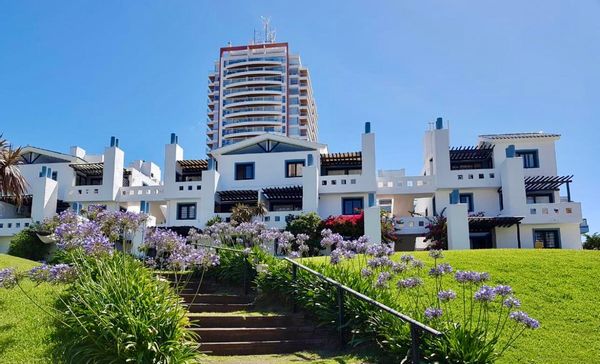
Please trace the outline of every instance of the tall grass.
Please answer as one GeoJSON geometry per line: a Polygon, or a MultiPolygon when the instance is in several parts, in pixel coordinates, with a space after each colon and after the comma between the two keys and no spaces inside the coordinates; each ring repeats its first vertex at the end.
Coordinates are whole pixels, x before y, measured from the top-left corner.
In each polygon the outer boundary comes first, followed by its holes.
{"type": "Polygon", "coordinates": [[[62,313],[56,355],[69,363],[185,363],[194,362],[196,345],[190,332],[185,329],[188,322],[178,297],[167,282],[159,281],[142,264],[126,254],[116,253],[90,258],[79,252],[75,252],[73,262],[78,272],[78,277],[65,293],[59,305],[62,313]]]}

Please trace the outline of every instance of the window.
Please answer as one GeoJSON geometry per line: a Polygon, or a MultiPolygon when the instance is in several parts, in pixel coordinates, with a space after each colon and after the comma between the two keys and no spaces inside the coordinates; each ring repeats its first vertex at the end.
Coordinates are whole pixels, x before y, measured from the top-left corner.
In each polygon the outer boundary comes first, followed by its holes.
{"type": "Polygon", "coordinates": [[[538,150],[520,150],[516,151],[516,157],[522,157],[523,159],[523,167],[526,168],[539,168],[539,161],[538,150]]]}
{"type": "Polygon", "coordinates": [[[555,202],[554,201],[554,195],[551,193],[530,193],[532,194],[527,194],[526,198],[527,200],[527,204],[551,203],[555,202]]]}
{"type": "Polygon", "coordinates": [[[459,201],[460,203],[464,203],[468,205],[468,212],[472,212],[474,211],[473,194],[471,193],[461,193],[459,196],[459,201]]]}
{"type": "Polygon", "coordinates": [[[177,204],[177,219],[180,220],[195,220],[196,218],[196,204],[194,203],[179,203],[181,204],[177,204]]]}
{"type": "Polygon", "coordinates": [[[552,230],[533,230],[534,238],[534,242],[539,242],[543,243],[544,248],[560,248],[560,232],[557,228],[552,230]]]}
{"type": "Polygon", "coordinates": [[[285,174],[286,178],[298,177],[302,177],[302,169],[305,164],[304,160],[294,160],[292,161],[286,161],[285,164],[286,170],[285,174]]]}
{"type": "Polygon", "coordinates": [[[342,214],[345,215],[350,215],[359,214],[363,208],[363,198],[343,198],[342,201],[342,214]]]}
{"type": "Polygon", "coordinates": [[[254,179],[254,163],[236,163],[235,166],[235,179],[238,180],[247,180],[254,179]]]}

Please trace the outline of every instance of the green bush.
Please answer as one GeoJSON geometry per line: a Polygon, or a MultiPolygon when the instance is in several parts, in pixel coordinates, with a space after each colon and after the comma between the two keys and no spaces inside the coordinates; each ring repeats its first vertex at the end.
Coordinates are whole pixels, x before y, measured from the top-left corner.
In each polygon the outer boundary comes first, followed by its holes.
{"type": "Polygon", "coordinates": [[[600,233],[596,233],[592,234],[585,234],[586,241],[583,244],[583,249],[592,250],[600,250],[600,233]]]}
{"type": "Polygon", "coordinates": [[[49,252],[52,245],[43,243],[38,237],[33,229],[29,228],[26,228],[14,236],[10,243],[8,254],[14,256],[37,261],[45,259],[49,252]]]}
{"type": "Polygon", "coordinates": [[[320,216],[314,212],[307,213],[304,213],[292,219],[288,219],[285,229],[295,235],[301,234],[305,234],[309,236],[309,238],[306,242],[310,249],[309,255],[318,255],[321,248],[320,243],[321,238],[320,233],[322,229],[322,221],[320,216]]]}
{"type": "Polygon", "coordinates": [[[157,280],[150,271],[132,257],[121,253],[107,254],[97,257],[87,257],[82,253],[74,252],[73,262],[78,272],[76,280],[68,289],[62,299],[58,338],[57,357],[62,358],[69,363],[180,363],[193,362],[196,355],[192,334],[186,328],[188,320],[177,296],[167,282],[157,280]]]}

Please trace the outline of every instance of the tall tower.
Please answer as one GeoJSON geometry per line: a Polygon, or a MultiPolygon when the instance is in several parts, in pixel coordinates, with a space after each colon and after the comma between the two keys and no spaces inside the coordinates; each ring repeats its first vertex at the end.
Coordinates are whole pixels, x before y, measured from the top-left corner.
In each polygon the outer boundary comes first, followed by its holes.
{"type": "Polygon", "coordinates": [[[257,42],[256,36],[253,44],[240,46],[221,47],[219,60],[215,62],[215,70],[209,74],[209,82],[207,132],[207,148],[211,150],[227,145],[264,133],[273,133],[313,141],[317,141],[317,112],[308,68],[302,66],[299,55],[290,55],[288,43],[277,43],[266,22],[264,40],[257,42]]]}

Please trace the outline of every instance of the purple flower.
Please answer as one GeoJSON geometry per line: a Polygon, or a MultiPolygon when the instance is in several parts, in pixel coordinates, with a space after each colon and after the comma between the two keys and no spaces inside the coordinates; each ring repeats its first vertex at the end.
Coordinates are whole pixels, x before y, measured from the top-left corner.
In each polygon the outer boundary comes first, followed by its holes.
{"type": "Polygon", "coordinates": [[[361,271],[361,275],[364,277],[368,277],[372,276],[373,272],[370,270],[366,268],[362,268],[361,271]]]}
{"type": "Polygon", "coordinates": [[[495,289],[489,286],[485,285],[481,287],[480,287],[478,291],[476,292],[474,296],[475,300],[483,302],[489,302],[493,301],[496,297],[495,289]]]}
{"type": "Polygon", "coordinates": [[[431,276],[435,277],[439,277],[445,274],[450,273],[451,273],[453,269],[452,268],[448,263],[442,263],[437,266],[430,269],[429,274],[431,276]]]}
{"type": "Polygon", "coordinates": [[[401,289],[408,289],[415,288],[423,284],[423,282],[420,278],[416,277],[413,277],[409,278],[403,279],[397,282],[397,287],[401,289]]]}
{"type": "Polygon", "coordinates": [[[503,304],[505,307],[510,308],[517,308],[521,306],[521,302],[516,298],[512,296],[511,296],[504,299],[503,304]]]}
{"type": "Polygon", "coordinates": [[[443,251],[440,249],[441,250],[436,250],[434,249],[429,251],[429,256],[434,259],[440,259],[444,257],[443,255],[443,251]]]}
{"type": "Polygon", "coordinates": [[[489,280],[489,274],[485,272],[462,271],[456,271],[455,278],[457,282],[465,284],[466,283],[473,283],[477,284],[489,280]]]}
{"type": "Polygon", "coordinates": [[[405,271],[406,271],[407,267],[406,263],[397,263],[393,262],[392,267],[393,272],[396,273],[401,273],[405,271]]]}
{"type": "Polygon", "coordinates": [[[414,268],[421,269],[424,267],[424,263],[420,260],[416,260],[416,259],[412,261],[412,265],[414,268]]]}
{"type": "Polygon", "coordinates": [[[13,268],[3,268],[5,269],[0,269],[0,288],[10,288],[14,287],[17,283],[17,279],[15,269],[13,268]]]}
{"type": "Polygon", "coordinates": [[[387,283],[391,278],[391,274],[388,272],[385,271],[380,273],[375,284],[375,287],[379,288],[383,288],[387,287],[387,283]]]}
{"type": "Polygon", "coordinates": [[[427,319],[431,320],[436,319],[442,316],[443,312],[442,309],[438,308],[431,307],[427,308],[426,307],[424,314],[427,319]]]}
{"type": "Polygon", "coordinates": [[[506,285],[499,285],[493,288],[496,294],[504,297],[509,295],[512,293],[512,289],[510,286],[506,285]]]}
{"type": "Polygon", "coordinates": [[[457,296],[455,292],[451,290],[444,290],[446,291],[442,291],[438,292],[438,298],[442,301],[449,301],[455,299],[457,296]]]}
{"type": "Polygon", "coordinates": [[[401,259],[401,261],[406,263],[410,262],[414,260],[414,257],[411,255],[403,254],[405,255],[402,255],[400,259],[401,259]]]}
{"type": "Polygon", "coordinates": [[[528,316],[525,312],[521,311],[510,312],[509,318],[517,322],[522,324],[526,327],[532,329],[536,329],[540,327],[540,322],[528,316]]]}

